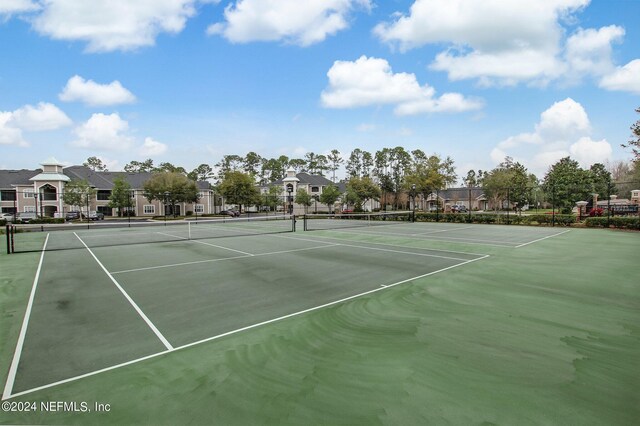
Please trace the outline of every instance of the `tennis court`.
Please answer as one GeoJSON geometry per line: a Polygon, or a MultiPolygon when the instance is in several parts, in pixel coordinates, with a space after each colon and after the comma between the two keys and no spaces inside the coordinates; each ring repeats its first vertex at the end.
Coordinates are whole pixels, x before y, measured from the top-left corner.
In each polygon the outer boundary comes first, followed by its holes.
{"type": "Polygon", "coordinates": [[[401,424],[446,421],[457,423],[515,423],[524,417],[555,424],[606,419],[609,424],[625,424],[636,416],[637,364],[637,275],[632,268],[640,242],[637,234],[581,229],[410,222],[406,217],[309,217],[305,221],[284,216],[269,219],[137,224],[116,227],[87,224],[46,227],[13,234],[16,254],[2,256],[2,266],[23,265],[10,271],[19,287],[5,287],[4,313],[12,329],[2,360],[6,374],[3,398],[13,401],[93,401],[110,403],[114,410],[82,418],[72,412],[3,414],[7,423],[71,423],[88,420],[106,424],[139,423],[172,424],[184,422],[246,424],[255,423],[384,423],[401,424]]]}
{"type": "MultiPolygon", "coordinates": [[[[483,259],[484,254],[409,247],[381,242],[338,241],[312,232],[292,232],[296,223],[290,217],[273,217],[268,220],[204,221],[197,223],[164,224],[159,223],[113,228],[98,225],[86,230],[83,225],[44,227],[14,234],[15,252],[42,249],[41,263],[34,285],[35,291],[20,352],[16,357],[5,394],[13,396],[124,364],[163,354],[273,321],[313,310],[483,259]]],[[[406,234],[418,238],[429,234],[431,227],[405,222],[374,228],[381,232],[415,232],[406,234]]],[[[371,226],[358,231],[370,232],[371,226]]]]}

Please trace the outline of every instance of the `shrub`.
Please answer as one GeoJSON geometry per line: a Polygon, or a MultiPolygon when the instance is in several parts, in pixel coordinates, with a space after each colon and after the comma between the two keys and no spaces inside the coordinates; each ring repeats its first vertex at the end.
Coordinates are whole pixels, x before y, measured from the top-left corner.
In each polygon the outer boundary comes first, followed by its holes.
{"type": "Polygon", "coordinates": [[[63,218],[42,217],[41,218],[33,219],[29,221],[29,224],[50,224],[65,223],[65,219],[63,218]]]}
{"type": "Polygon", "coordinates": [[[193,211],[189,211],[191,210],[187,211],[186,212],[186,216],[191,216],[193,215],[193,211]]]}
{"type": "Polygon", "coordinates": [[[625,229],[640,230],[640,219],[636,218],[626,217],[590,217],[585,220],[585,225],[588,227],[603,227],[603,228],[608,226],[621,229],[625,229]]]}
{"type": "Polygon", "coordinates": [[[602,217],[604,212],[602,208],[592,208],[589,213],[589,216],[592,217],[602,217]]]}

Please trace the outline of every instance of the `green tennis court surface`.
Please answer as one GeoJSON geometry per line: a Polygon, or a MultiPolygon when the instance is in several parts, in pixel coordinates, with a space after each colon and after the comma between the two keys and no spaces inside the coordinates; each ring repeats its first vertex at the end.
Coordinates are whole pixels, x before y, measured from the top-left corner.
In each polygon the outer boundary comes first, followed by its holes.
{"type": "Polygon", "coordinates": [[[314,232],[291,232],[286,221],[264,233],[262,225],[233,223],[214,235],[171,226],[128,230],[74,228],[16,235],[16,243],[46,251],[2,256],[3,270],[9,266],[10,306],[4,301],[3,311],[12,317],[3,328],[2,366],[7,373],[3,397],[12,401],[79,400],[105,401],[121,410],[81,417],[74,413],[0,414],[1,423],[129,422],[178,423],[185,419],[200,423],[212,416],[222,423],[266,422],[391,423],[561,423],[577,419],[579,423],[623,424],[638,415],[640,289],[637,270],[640,237],[637,233],[487,225],[400,223],[383,226],[342,225],[325,219],[314,232]],[[134,406],[136,399],[152,405],[154,414],[134,406]],[[226,233],[234,226],[239,230],[235,238],[226,233]]]}

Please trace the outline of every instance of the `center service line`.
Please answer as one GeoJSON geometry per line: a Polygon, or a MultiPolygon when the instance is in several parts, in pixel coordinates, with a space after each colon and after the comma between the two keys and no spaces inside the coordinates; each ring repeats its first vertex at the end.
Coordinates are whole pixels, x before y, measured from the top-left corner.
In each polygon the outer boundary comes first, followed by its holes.
{"type": "Polygon", "coordinates": [[[121,286],[115,279],[112,275],[99,260],[92,251],[80,237],[74,232],[76,236],[107,275],[138,313],[156,335],[161,341],[168,350],[174,349],[173,347],[157,328],[121,286]]]}

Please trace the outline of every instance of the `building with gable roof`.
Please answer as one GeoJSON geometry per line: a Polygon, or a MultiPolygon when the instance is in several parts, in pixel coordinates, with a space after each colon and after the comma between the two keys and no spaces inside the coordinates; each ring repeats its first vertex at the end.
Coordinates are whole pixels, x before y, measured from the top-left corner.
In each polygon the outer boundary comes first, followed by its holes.
{"type": "Polygon", "coordinates": [[[85,166],[73,166],[65,167],[52,156],[41,163],[42,169],[26,170],[0,170],[0,208],[2,213],[34,212],[41,216],[50,217],[63,217],[66,212],[74,210],[86,211],[86,206],[73,206],[65,205],[62,197],[66,184],[71,181],[85,180],[96,190],[96,197],[90,201],[89,210],[100,212],[107,216],[117,215],[117,211],[108,206],[115,178],[123,178],[131,187],[131,206],[127,208],[134,216],[149,217],[165,214],[166,209],[168,213],[185,214],[189,211],[199,214],[211,214],[217,211],[213,190],[208,182],[196,182],[200,196],[197,203],[180,203],[172,207],[158,201],[151,202],[144,197],[143,185],[153,174],[148,172],[129,173],[125,172],[95,171],[85,166]]]}

